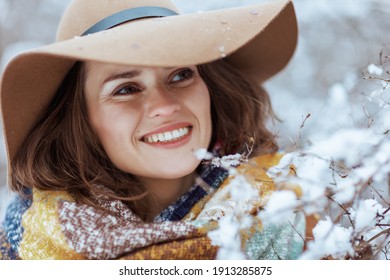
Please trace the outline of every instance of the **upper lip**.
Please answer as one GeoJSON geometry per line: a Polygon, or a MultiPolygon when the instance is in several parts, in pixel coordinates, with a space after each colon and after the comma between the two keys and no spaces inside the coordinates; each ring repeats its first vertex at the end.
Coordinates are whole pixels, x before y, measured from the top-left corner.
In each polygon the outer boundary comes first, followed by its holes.
{"type": "Polygon", "coordinates": [[[174,124],[165,125],[143,135],[140,139],[141,140],[145,139],[147,137],[155,134],[167,132],[182,128],[188,127],[192,127],[192,124],[187,122],[182,122],[178,123],[172,123],[174,124]]]}

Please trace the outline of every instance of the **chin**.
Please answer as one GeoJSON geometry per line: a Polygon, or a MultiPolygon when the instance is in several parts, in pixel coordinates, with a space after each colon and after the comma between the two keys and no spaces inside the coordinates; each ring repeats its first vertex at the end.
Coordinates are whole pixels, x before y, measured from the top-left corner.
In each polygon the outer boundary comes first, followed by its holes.
{"type": "Polygon", "coordinates": [[[161,178],[164,179],[177,179],[182,178],[191,174],[196,170],[196,166],[195,168],[187,169],[175,170],[171,170],[167,172],[162,172],[160,175],[161,178]]]}
{"type": "Polygon", "coordinates": [[[199,162],[196,164],[184,166],[185,165],[180,165],[174,164],[176,165],[171,165],[167,164],[164,169],[160,170],[159,174],[162,179],[176,179],[184,177],[191,174],[192,173],[196,170],[199,165],[199,162]]]}

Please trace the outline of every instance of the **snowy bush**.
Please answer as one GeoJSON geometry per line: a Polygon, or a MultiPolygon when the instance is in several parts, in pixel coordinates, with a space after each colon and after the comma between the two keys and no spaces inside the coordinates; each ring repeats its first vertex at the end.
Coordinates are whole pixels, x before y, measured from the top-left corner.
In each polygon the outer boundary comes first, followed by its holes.
{"type": "MultiPolygon", "coordinates": [[[[263,224],[278,223],[282,218],[290,216],[295,210],[303,211],[307,216],[314,215],[318,220],[313,230],[314,240],[308,241],[307,248],[300,259],[390,259],[390,194],[390,87],[389,72],[386,68],[390,57],[384,57],[381,65],[371,64],[363,68],[361,79],[355,79],[355,84],[347,87],[341,83],[331,87],[324,115],[328,124],[321,127],[322,131],[313,130],[302,133],[310,119],[310,112],[303,119],[301,125],[296,128],[297,132],[295,138],[291,136],[291,143],[278,165],[268,170],[268,176],[273,179],[277,186],[276,190],[271,196],[264,209],[259,212],[263,224]],[[302,193],[298,199],[294,193],[285,189],[286,184],[299,185],[302,193]],[[360,114],[352,113],[358,109],[362,110],[360,114]]],[[[226,251],[235,240],[226,241],[227,232],[234,232],[232,225],[232,217],[222,219],[218,234],[210,234],[211,238],[225,237],[221,245],[225,256],[229,255],[226,251]],[[223,246],[230,243],[229,247],[223,246]]],[[[238,184],[234,181],[234,187],[241,189],[246,183],[238,184]]],[[[233,256],[237,256],[236,247],[233,256]]]]}

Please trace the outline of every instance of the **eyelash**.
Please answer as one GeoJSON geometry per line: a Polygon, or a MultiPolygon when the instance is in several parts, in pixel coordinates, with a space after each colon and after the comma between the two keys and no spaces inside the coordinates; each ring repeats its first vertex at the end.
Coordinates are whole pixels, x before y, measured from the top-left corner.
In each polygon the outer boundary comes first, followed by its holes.
{"type": "Polygon", "coordinates": [[[175,73],[174,74],[172,78],[169,80],[173,83],[179,83],[190,79],[194,77],[195,71],[190,68],[183,68],[185,69],[181,69],[175,73]],[[185,73],[187,76],[182,79],[178,81],[173,81],[173,80],[177,75],[185,73]]]}
{"type": "Polygon", "coordinates": [[[113,91],[113,96],[122,96],[131,95],[142,91],[142,89],[138,84],[132,83],[129,83],[122,85],[113,91]],[[130,92],[123,93],[119,93],[123,90],[129,90],[130,88],[130,92]]]}
{"type": "MultiPolygon", "coordinates": [[[[188,68],[182,68],[184,69],[180,69],[173,74],[172,76],[173,77],[168,79],[168,83],[173,84],[179,84],[187,81],[192,79],[194,77],[195,73],[194,69],[188,68]],[[174,82],[174,78],[179,75],[182,75],[182,76],[179,80],[175,81],[174,82]],[[183,73],[184,75],[184,79],[183,77],[183,73]]],[[[117,88],[113,91],[112,96],[123,96],[132,95],[140,92],[144,89],[141,86],[136,83],[126,83],[117,88]],[[126,90],[126,93],[119,93],[124,90],[126,90]]]]}

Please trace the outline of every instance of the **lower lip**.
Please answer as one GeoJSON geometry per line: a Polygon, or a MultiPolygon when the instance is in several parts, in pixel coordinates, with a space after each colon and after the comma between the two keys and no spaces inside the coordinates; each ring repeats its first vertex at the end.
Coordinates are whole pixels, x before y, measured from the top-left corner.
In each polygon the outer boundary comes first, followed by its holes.
{"type": "Polygon", "coordinates": [[[157,142],[153,143],[145,142],[143,143],[150,145],[154,147],[167,148],[177,148],[181,146],[185,145],[190,141],[192,133],[192,129],[191,127],[187,135],[184,136],[179,139],[173,141],[161,142],[157,142]]]}

